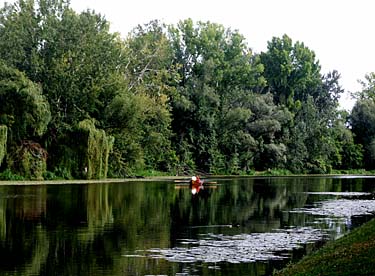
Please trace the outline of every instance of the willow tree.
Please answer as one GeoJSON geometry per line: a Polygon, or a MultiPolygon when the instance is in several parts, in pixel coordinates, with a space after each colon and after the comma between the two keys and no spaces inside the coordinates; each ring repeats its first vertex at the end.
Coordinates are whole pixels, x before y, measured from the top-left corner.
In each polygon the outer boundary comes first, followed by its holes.
{"type": "Polygon", "coordinates": [[[43,174],[46,170],[46,152],[37,141],[44,134],[51,119],[51,115],[48,102],[42,94],[42,91],[40,86],[32,82],[22,73],[15,69],[10,68],[2,63],[0,63],[0,103],[0,123],[6,126],[8,130],[7,141],[8,150],[7,161],[9,167],[14,170],[29,178],[42,178],[43,174]]]}
{"type": "Polygon", "coordinates": [[[109,155],[113,145],[113,137],[107,136],[104,130],[97,129],[92,121],[88,120],[84,120],[79,123],[79,127],[78,129],[79,135],[83,141],[82,142],[84,151],[82,153],[83,160],[79,167],[81,167],[84,175],[87,179],[102,179],[107,177],[108,167],[108,161],[109,155]]]}
{"type": "Polygon", "coordinates": [[[3,125],[0,125],[0,167],[6,154],[6,150],[7,150],[6,146],[7,142],[7,126],[3,125]]]}

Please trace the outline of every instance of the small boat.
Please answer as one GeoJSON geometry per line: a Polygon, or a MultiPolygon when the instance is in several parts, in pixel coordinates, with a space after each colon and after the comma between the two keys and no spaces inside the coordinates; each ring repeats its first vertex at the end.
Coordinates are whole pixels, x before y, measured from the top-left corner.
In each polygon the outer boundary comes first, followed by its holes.
{"type": "Polygon", "coordinates": [[[198,176],[194,176],[189,180],[175,180],[176,183],[180,183],[179,184],[175,184],[175,189],[185,188],[189,187],[191,190],[192,195],[195,195],[199,193],[202,189],[207,188],[217,188],[217,185],[211,185],[213,184],[217,184],[217,182],[213,181],[207,181],[201,180],[198,176]]]}

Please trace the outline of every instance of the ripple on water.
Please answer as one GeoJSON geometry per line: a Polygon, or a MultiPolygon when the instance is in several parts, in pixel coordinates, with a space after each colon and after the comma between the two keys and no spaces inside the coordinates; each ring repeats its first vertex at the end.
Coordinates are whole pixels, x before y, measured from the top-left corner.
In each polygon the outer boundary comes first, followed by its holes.
{"type": "Polygon", "coordinates": [[[316,195],[324,195],[341,196],[351,197],[360,196],[366,196],[371,195],[371,193],[363,192],[305,192],[305,194],[316,195]]]}

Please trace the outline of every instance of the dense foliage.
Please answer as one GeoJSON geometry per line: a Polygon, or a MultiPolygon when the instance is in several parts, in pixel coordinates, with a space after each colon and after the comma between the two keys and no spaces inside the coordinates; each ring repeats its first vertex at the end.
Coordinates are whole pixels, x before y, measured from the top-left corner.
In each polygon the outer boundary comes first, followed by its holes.
{"type": "Polygon", "coordinates": [[[78,14],[71,9],[67,0],[20,0],[12,5],[5,5],[0,11],[0,125],[7,128],[6,149],[1,150],[0,157],[6,153],[0,169],[30,177],[34,175],[12,164],[23,156],[15,154],[23,147],[26,152],[37,152],[47,164],[41,173],[46,177],[106,177],[107,173],[112,177],[122,177],[149,170],[180,174],[197,170],[208,173],[250,174],[256,170],[283,169],[298,173],[327,173],[334,169],[362,168],[364,162],[370,170],[375,164],[375,121],[372,114],[375,107],[374,75],[368,75],[363,83],[363,92],[357,95],[359,99],[351,115],[338,110],[338,100],[343,90],[339,84],[340,75],[335,70],[323,76],[316,54],[301,42],[294,42],[286,34],[281,38],[272,38],[265,53],[253,53],[242,35],[238,32],[210,22],[194,22],[190,19],[168,26],[156,21],[137,27],[124,39],[109,30],[109,24],[104,17],[89,10],[78,14]],[[105,155],[94,155],[100,166],[88,166],[93,170],[83,175],[82,170],[90,161],[90,144],[74,137],[84,122],[90,122],[94,137],[102,137],[94,148],[105,155]],[[84,151],[85,157],[77,158],[84,151]]]}

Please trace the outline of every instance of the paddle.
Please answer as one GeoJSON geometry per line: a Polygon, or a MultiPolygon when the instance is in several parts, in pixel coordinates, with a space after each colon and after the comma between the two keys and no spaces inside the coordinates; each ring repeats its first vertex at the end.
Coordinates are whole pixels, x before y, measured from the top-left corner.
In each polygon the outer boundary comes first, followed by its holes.
{"type": "MultiPolygon", "coordinates": [[[[186,185],[175,185],[175,189],[184,189],[189,187],[186,185]]],[[[214,189],[218,188],[218,185],[207,185],[209,186],[204,186],[204,189],[208,188],[211,189],[211,188],[214,189]]]]}
{"type": "MultiPolygon", "coordinates": [[[[181,186],[185,185],[189,185],[191,183],[184,181],[185,182],[181,181],[175,181],[175,183],[179,183],[175,185],[183,185],[181,186]]],[[[207,184],[219,184],[215,181],[203,181],[203,186],[207,184]]]]}

